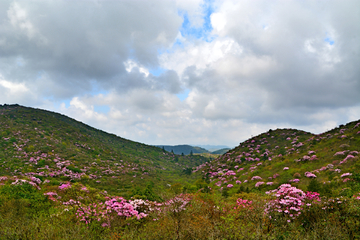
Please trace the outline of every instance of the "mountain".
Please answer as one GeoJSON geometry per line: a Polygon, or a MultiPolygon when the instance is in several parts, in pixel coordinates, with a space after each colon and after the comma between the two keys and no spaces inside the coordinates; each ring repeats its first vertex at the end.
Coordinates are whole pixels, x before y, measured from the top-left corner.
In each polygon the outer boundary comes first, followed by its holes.
{"type": "Polygon", "coordinates": [[[295,129],[280,129],[272,130],[249,139],[230,151],[214,160],[198,167],[196,171],[203,172],[204,178],[209,180],[210,186],[215,189],[226,188],[230,194],[246,190],[264,192],[273,189],[285,183],[289,183],[303,190],[311,189],[324,194],[336,196],[354,194],[351,190],[352,176],[358,176],[360,169],[359,153],[360,149],[360,121],[355,121],[318,135],[295,129]]]}
{"type": "Polygon", "coordinates": [[[150,184],[156,190],[160,192],[168,186],[179,181],[183,183],[195,181],[197,178],[193,173],[190,177],[191,168],[206,162],[207,158],[199,156],[179,156],[166,152],[159,148],[128,140],[91,127],[68,117],[54,112],[15,105],[0,105],[0,176],[13,176],[24,177],[35,176],[43,181],[49,181],[55,185],[67,181],[78,182],[124,196],[130,196],[135,193],[134,188],[139,191],[150,184]]]}
{"type": "Polygon", "coordinates": [[[224,154],[230,150],[230,148],[224,148],[222,149],[221,149],[211,152],[213,154],[220,154],[220,155],[224,154]]]}
{"type": "Polygon", "coordinates": [[[197,145],[197,146],[205,149],[209,151],[210,152],[212,152],[223,149],[227,148],[225,149],[231,149],[228,146],[224,145],[197,145]]]}
{"type": "Polygon", "coordinates": [[[196,153],[210,153],[206,149],[199,147],[187,145],[177,145],[173,146],[169,145],[157,145],[157,147],[162,148],[163,148],[168,152],[174,152],[175,154],[182,155],[182,154],[187,155],[191,154],[191,152],[195,154],[196,153]]]}

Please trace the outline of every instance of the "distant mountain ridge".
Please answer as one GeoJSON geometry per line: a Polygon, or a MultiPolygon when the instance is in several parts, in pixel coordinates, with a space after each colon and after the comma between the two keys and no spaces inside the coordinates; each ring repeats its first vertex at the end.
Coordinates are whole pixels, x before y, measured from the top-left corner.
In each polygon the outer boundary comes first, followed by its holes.
{"type": "Polygon", "coordinates": [[[195,146],[203,148],[211,152],[212,152],[223,149],[231,149],[231,147],[224,145],[193,145],[191,146],[195,146]]]}
{"type": "Polygon", "coordinates": [[[209,151],[205,149],[200,147],[196,147],[188,145],[173,145],[175,146],[167,145],[156,145],[157,147],[162,148],[168,152],[174,152],[175,154],[182,155],[180,154],[188,155],[192,153],[210,153],[209,151]]]}
{"type": "Polygon", "coordinates": [[[219,154],[221,155],[225,153],[231,149],[227,147],[222,145],[203,145],[195,146],[187,145],[183,144],[185,145],[156,145],[156,147],[162,148],[168,152],[172,152],[179,155],[185,154],[183,155],[188,155],[192,153],[195,154],[207,153],[212,154],[219,154]],[[205,147],[207,147],[211,149],[213,150],[206,149],[205,147]],[[223,148],[218,148],[220,147],[225,147],[223,148]],[[204,147],[200,147],[203,146],[205,146],[204,147]]]}

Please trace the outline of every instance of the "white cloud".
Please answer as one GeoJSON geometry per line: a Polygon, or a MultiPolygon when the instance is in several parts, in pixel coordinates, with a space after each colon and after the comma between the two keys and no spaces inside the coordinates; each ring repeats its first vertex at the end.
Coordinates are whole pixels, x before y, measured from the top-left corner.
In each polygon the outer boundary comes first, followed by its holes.
{"type": "Polygon", "coordinates": [[[175,70],[179,74],[177,75],[182,75],[184,71],[187,67],[194,66],[198,69],[205,69],[220,60],[222,60],[226,57],[230,55],[240,55],[242,52],[242,47],[237,44],[233,39],[218,39],[211,42],[200,42],[190,43],[183,48],[179,48],[174,51],[175,52],[165,53],[160,56],[160,63],[163,68],[175,70]]]}
{"type": "Polygon", "coordinates": [[[130,139],[151,144],[227,144],[233,146],[253,135],[280,127],[298,128],[318,133],[339,124],[359,118],[360,88],[360,40],[360,18],[358,1],[253,1],[249,0],[193,1],[102,1],[90,2],[61,0],[52,2],[40,1],[0,1],[0,101],[4,103],[16,103],[59,111],[88,124],[130,139]],[[206,39],[195,39],[181,35],[183,14],[187,13],[190,27],[199,28],[203,26],[206,4],[211,4],[212,13],[210,19],[213,28],[206,39]],[[189,93],[183,102],[176,95],[182,92],[189,93]],[[157,68],[161,74],[152,74],[157,68]]]}

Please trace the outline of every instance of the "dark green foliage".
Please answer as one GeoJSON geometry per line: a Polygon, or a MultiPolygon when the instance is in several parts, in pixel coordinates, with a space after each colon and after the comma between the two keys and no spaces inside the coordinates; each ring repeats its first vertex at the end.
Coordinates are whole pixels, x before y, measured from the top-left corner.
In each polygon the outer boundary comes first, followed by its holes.
{"type": "Polygon", "coordinates": [[[66,168],[76,173],[81,173],[82,171],[80,169],[70,165],[71,166],[67,166],[66,168]]]}
{"type": "Polygon", "coordinates": [[[316,192],[321,193],[322,191],[322,186],[315,178],[313,179],[312,179],[307,187],[307,191],[316,192]]]}
{"type": "Polygon", "coordinates": [[[39,215],[48,211],[51,205],[47,198],[43,194],[43,193],[39,191],[28,183],[24,183],[21,185],[5,185],[0,188],[0,208],[5,208],[6,204],[15,205],[19,204],[21,210],[21,214],[25,213],[35,215],[39,215]]]}

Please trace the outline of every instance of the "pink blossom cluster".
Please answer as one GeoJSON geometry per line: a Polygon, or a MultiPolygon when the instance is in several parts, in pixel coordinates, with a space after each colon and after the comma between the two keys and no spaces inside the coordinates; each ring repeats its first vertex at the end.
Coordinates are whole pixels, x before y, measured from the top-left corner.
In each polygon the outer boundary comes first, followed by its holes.
{"type": "Polygon", "coordinates": [[[357,195],[353,195],[354,198],[360,200],[360,193],[357,193],[357,195]]]}
{"type": "Polygon", "coordinates": [[[251,179],[252,181],[257,180],[261,180],[263,179],[259,176],[253,176],[251,179]]]}
{"type": "Polygon", "coordinates": [[[256,183],[255,186],[256,187],[258,187],[264,184],[264,182],[260,181],[256,183]]]}
{"type": "Polygon", "coordinates": [[[345,163],[347,160],[355,158],[354,156],[349,154],[350,155],[346,155],[348,156],[338,164],[340,164],[345,163]]]}
{"type": "Polygon", "coordinates": [[[129,217],[135,216],[139,219],[148,216],[144,213],[140,213],[135,209],[133,205],[128,202],[124,198],[120,197],[114,197],[105,202],[106,208],[106,209],[110,211],[111,212],[113,211],[117,213],[118,216],[124,216],[128,218],[129,217]]]}
{"type": "Polygon", "coordinates": [[[335,153],[334,156],[343,155],[345,155],[346,151],[347,150],[343,151],[340,151],[335,153]]]}
{"type": "Polygon", "coordinates": [[[266,215],[267,213],[271,219],[271,213],[276,212],[282,213],[290,218],[294,219],[301,214],[302,207],[301,207],[304,203],[306,195],[303,191],[295,187],[293,187],[289,184],[282,184],[279,188],[268,192],[267,193],[275,196],[277,199],[270,201],[266,204],[265,211],[266,215]]]}
{"type": "Polygon", "coordinates": [[[191,199],[190,195],[185,194],[181,194],[169,200],[164,203],[157,203],[156,205],[160,207],[162,206],[164,207],[164,211],[179,212],[180,212],[185,210],[187,205],[190,203],[191,199]]]}
{"type": "Polygon", "coordinates": [[[59,186],[58,188],[61,190],[68,189],[66,188],[71,188],[71,184],[68,182],[69,183],[65,183],[59,186]]]}
{"type": "Polygon", "coordinates": [[[283,214],[288,220],[286,221],[290,222],[290,219],[294,219],[300,215],[304,207],[309,206],[316,201],[316,202],[320,201],[319,194],[315,192],[308,192],[305,194],[302,190],[292,186],[289,184],[282,184],[279,188],[266,193],[273,195],[277,199],[269,201],[266,205],[265,209],[265,213],[268,214],[270,219],[272,218],[271,214],[278,213],[283,214]]]}
{"type": "Polygon", "coordinates": [[[312,200],[321,201],[320,198],[320,194],[316,192],[312,192],[308,191],[306,194],[306,198],[309,200],[312,200]]]}
{"type": "Polygon", "coordinates": [[[46,192],[48,193],[44,193],[44,195],[48,196],[49,199],[53,201],[57,201],[58,200],[54,197],[57,196],[58,196],[56,192],[46,192]]]}
{"type": "Polygon", "coordinates": [[[341,175],[341,178],[348,177],[348,176],[352,176],[352,173],[345,173],[341,175]]]}
{"type": "Polygon", "coordinates": [[[314,174],[310,172],[305,172],[305,174],[304,175],[309,178],[315,178],[318,177],[314,174]]]}
{"type": "Polygon", "coordinates": [[[30,177],[30,180],[33,182],[37,183],[38,185],[41,184],[42,181],[38,178],[34,177],[30,177]]]}
{"type": "Polygon", "coordinates": [[[41,188],[35,183],[31,181],[29,181],[22,179],[17,179],[13,182],[11,183],[14,185],[21,185],[25,183],[27,183],[33,186],[34,187],[35,187],[39,190],[41,190],[41,188]]]}
{"type": "Polygon", "coordinates": [[[278,173],[277,173],[273,175],[273,177],[274,179],[280,176],[278,173]]]}
{"type": "Polygon", "coordinates": [[[289,180],[289,182],[297,183],[301,180],[297,179],[293,179],[289,180]]]}
{"type": "Polygon", "coordinates": [[[241,208],[245,208],[250,209],[248,208],[252,209],[251,208],[252,201],[251,201],[244,199],[238,198],[237,201],[237,206],[241,208]]]}
{"type": "Polygon", "coordinates": [[[8,178],[5,176],[1,176],[0,179],[0,181],[6,181],[8,178]]]}

